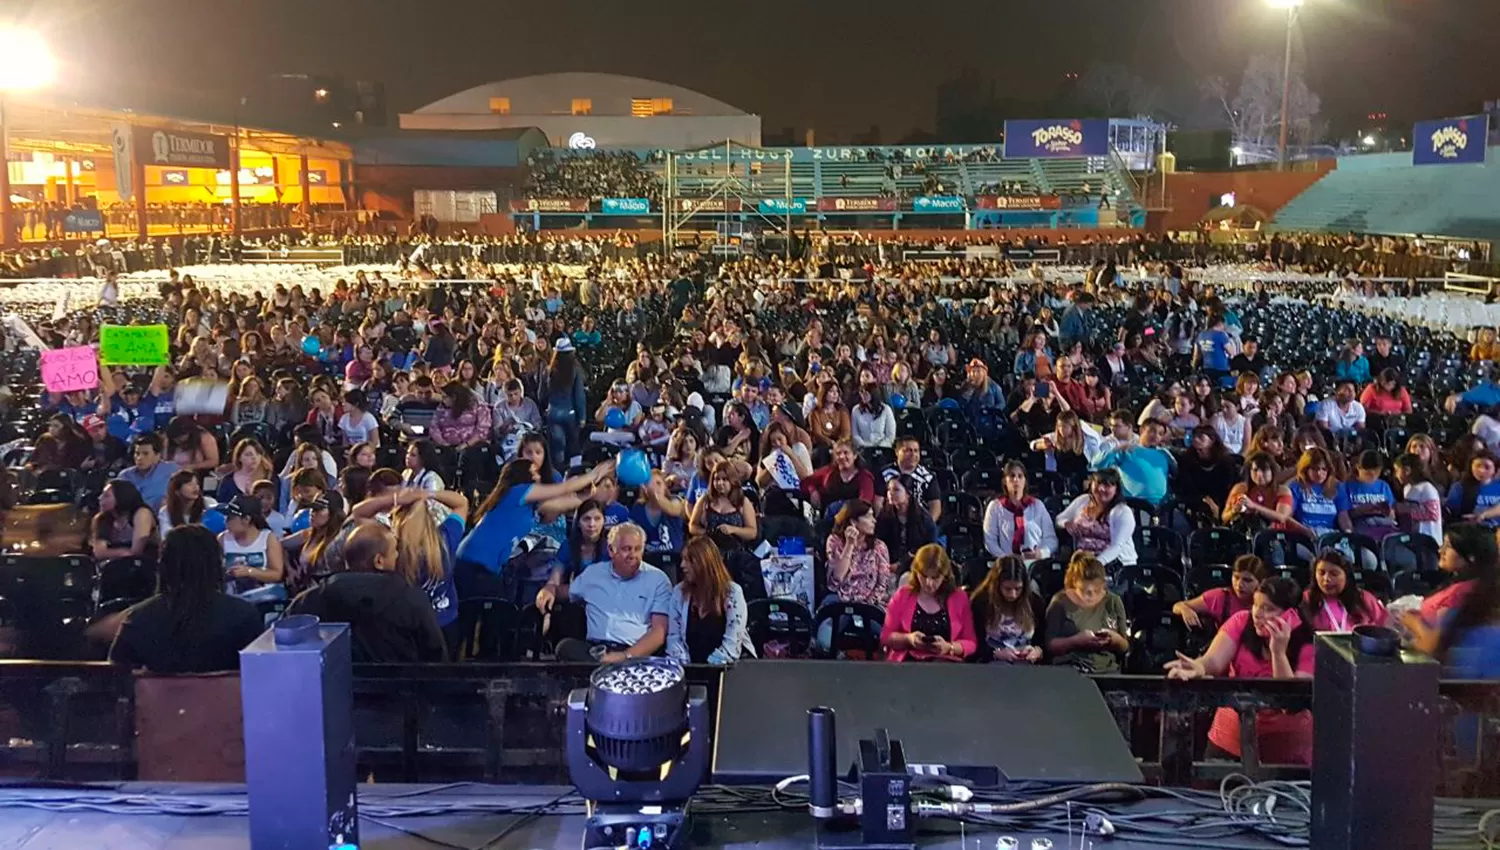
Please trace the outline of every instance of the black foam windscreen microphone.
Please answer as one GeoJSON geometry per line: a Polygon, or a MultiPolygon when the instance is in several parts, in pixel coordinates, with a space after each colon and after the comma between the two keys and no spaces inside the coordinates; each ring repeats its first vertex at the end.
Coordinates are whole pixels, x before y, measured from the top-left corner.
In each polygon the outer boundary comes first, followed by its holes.
{"type": "Polygon", "coordinates": [[[816,819],[831,819],[836,815],[838,798],[837,787],[837,758],[835,712],[830,708],[820,706],[808,709],[808,735],[809,813],[816,819]]]}

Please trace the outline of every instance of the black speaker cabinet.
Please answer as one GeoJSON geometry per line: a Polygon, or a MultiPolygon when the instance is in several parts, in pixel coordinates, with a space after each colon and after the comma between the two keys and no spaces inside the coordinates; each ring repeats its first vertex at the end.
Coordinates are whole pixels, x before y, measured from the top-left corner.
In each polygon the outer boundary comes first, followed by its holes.
{"type": "Polygon", "coordinates": [[[1366,850],[1370,848],[1431,848],[1433,839],[1433,804],[1440,771],[1438,684],[1441,666],[1427,657],[1402,654],[1383,657],[1360,653],[1351,634],[1327,633],[1317,635],[1313,697],[1314,730],[1311,846],[1323,850],[1366,850]]]}

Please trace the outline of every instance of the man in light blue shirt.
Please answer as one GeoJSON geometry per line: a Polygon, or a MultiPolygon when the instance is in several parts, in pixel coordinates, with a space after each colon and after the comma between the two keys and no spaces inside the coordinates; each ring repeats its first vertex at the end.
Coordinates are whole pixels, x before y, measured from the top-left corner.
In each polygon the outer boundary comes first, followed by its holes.
{"type": "Polygon", "coordinates": [[[162,460],[163,441],[160,433],[150,432],[137,435],[132,442],[134,465],[118,474],[117,479],[133,484],[141,494],[143,500],[153,513],[159,511],[165,499],[170,479],[179,469],[178,464],[162,460]]]}
{"type": "Polygon", "coordinates": [[[587,641],[568,638],[557,643],[556,654],[559,660],[586,663],[597,660],[605,664],[659,653],[665,643],[671,606],[672,589],[670,580],[663,571],[642,561],[646,540],[645,530],[631,521],[614,526],[608,535],[611,560],[589,565],[568,585],[550,583],[537,594],[537,606],[545,614],[549,612],[555,599],[572,599],[586,605],[587,641]]]}

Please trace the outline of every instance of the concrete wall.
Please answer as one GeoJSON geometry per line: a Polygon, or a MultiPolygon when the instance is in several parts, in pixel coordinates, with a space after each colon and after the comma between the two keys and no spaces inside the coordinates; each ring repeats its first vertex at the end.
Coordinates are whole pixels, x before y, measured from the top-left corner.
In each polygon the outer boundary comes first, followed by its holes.
{"type": "MultiPolygon", "coordinates": [[[[1237,205],[1256,207],[1272,218],[1284,206],[1335,167],[1334,160],[1325,160],[1317,162],[1315,170],[1281,172],[1269,171],[1199,172],[1179,172],[1167,176],[1167,213],[1150,215],[1147,228],[1153,232],[1195,230],[1201,220],[1216,204],[1215,199],[1226,193],[1235,192],[1237,205]]],[[[1157,200],[1154,196],[1148,206],[1156,206],[1157,200]]],[[[1153,181],[1152,190],[1159,191],[1159,185],[1153,181]]]]}

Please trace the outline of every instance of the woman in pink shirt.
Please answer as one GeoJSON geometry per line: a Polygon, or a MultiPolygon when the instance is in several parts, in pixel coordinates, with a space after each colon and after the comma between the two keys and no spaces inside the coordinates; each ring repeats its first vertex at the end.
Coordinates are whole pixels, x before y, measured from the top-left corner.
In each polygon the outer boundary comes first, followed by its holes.
{"type": "Polygon", "coordinates": [[[1410,395],[1406,388],[1401,385],[1400,374],[1394,369],[1386,368],[1363,391],[1359,401],[1368,414],[1389,415],[1406,415],[1411,413],[1413,409],[1410,395]]]}
{"type": "MultiPolygon", "coordinates": [[[[1183,681],[1214,676],[1237,678],[1312,678],[1314,667],[1313,631],[1296,608],[1301,594],[1295,581],[1275,576],[1262,583],[1255,595],[1253,609],[1236,613],[1225,622],[1204,654],[1195,659],[1178,652],[1178,658],[1166,665],[1167,678],[1183,681]]],[[[1312,720],[1310,710],[1293,713],[1277,710],[1264,710],[1257,713],[1256,724],[1260,761],[1269,764],[1310,764],[1312,748],[1312,720]]],[[[1210,729],[1208,757],[1241,759],[1239,714],[1236,709],[1226,706],[1217,709],[1210,729]]]]}
{"type": "Polygon", "coordinates": [[[861,499],[853,499],[844,503],[835,520],[834,528],[826,542],[828,575],[827,580],[828,591],[840,601],[866,603],[884,607],[888,601],[892,576],[888,549],[875,535],[876,518],[871,504],[861,499]]]}
{"type": "Polygon", "coordinates": [[[1230,617],[1242,611],[1248,611],[1252,607],[1256,591],[1269,574],[1267,567],[1258,556],[1248,554],[1239,556],[1234,562],[1230,586],[1211,589],[1192,599],[1175,603],[1171,612],[1182,619],[1185,625],[1195,629],[1204,626],[1215,627],[1227,622],[1230,617]]]}
{"type": "Polygon", "coordinates": [[[937,544],[928,544],[921,547],[914,556],[908,580],[893,596],[887,609],[881,639],[889,661],[941,661],[958,662],[975,653],[977,642],[968,597],[957,585],[951,560],[945,550],[937,544]]]}
{"type": "Polygon", "coordinates": [[[1348,632],[1358,625],[1386,625],[1386,611],[1382,603],[1371,593],[1358,587],[1351,576],[1352,566],[1348,557],[1336,549],[1324,549],[1317,557],[1314,567],[1313,585],[1304,593],[1304,609],[1311,617],[1311,627],[1316,631],[1348,632]]]}
{"type": "Polygon", "coordinates": [[[1456,576],[1458,580],[1425,598],[1417,612],[1408,611],[1402,618],[1402,625],[1410,635],[1412,647],[1435,657],[1441,653],[1444,621],[1451,611],[1459,608],[1478,583],[1477,576],[1497,569],[1497,545],[1494,530],[1475,523],[1462,523],[1446,527],[1443,545],[1439,551],[1439,569],[1456,576]]]}

